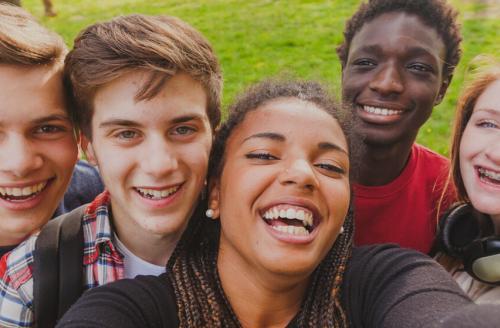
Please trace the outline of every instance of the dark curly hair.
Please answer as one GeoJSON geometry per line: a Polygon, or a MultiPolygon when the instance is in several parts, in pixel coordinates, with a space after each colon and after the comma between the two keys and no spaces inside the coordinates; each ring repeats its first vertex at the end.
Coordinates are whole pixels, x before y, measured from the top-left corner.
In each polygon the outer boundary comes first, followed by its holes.
{"type": "MultiPolygon", "coordinates": [[[[198,207],[169,262],[167,271],[175,291],[177,302],[180,327],[242,327],[224,294],[217,271],[217,261],[220,233],[220,220],[210,220],[202,216],[206,203],[198,207]]],[[[350,150],[358,147],[358,138],[353,135],[351,113],[340,106],[319,83],[311,82],[291,82],[267,81],[251,88],[231,106],[228,119],[218,133],[211,155],[209,174],[212,179],[218,179],[224,166],[224,150],[228,139],[234,130],[245,118],[248,113],[275,99],[286,97],[298,98],[315,104],[337,119],[345,133],[350,150]]],[[[341,300],[341,287],[346,266],[351,254],[352,239],[354,228],[351,206],[344,223],[344,233],[340,234],[334,244],[311,277],[311,281],[296,320],[299,327],[347,327],[349,322],[341,300]]],[[[351,157],[358,153],[349,151],[351,157]]]]}
{"type": "Polygon", "coordinates": [[[426,25],[435,29],[445,45],[446,53],[443,70],[445,79],[449,79],[452,76],[453,72],[461,57],[461,53],[460,44],[462,40],[460,31],[460,27],[457,22],[457,11],[444,0],[369,0],[368,2],[362,3],[358,9],[346,23],[344,33],[344,42],[337,47],[337,52],[343,69],[346,65],[349,51],[352,40],[365,24],[371,21],[380,15],[391,12],[402,12],[411,15],[415,15],[426,25]]]}

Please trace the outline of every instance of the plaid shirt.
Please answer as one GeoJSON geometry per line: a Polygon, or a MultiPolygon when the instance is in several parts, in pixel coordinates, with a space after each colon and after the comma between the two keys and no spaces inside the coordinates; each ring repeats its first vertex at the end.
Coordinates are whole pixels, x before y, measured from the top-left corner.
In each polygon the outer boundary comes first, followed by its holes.
{"type": "MultiPolygon", "coordinates": [[[[110,200],[108,192],[103,192],[91,203],[87,206],[83,219],[84,243],[83,269],[84,289],[88,289],[120,279],[124,277],[123,257],[117,250],[112,242],[113,233],[110,222],[109,213],[110,200]]],[[[6,254],[0,261],[0,327],[31,327],[33,324],[33,254],[38,233],[25,241],[10,253],[6,254]]]]}

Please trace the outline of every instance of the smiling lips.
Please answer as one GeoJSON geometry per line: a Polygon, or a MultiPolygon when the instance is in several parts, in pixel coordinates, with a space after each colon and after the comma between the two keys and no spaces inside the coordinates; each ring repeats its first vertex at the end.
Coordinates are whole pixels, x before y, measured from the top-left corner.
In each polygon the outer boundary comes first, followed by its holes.
{"type": "Polygon", "coordinates": [[[306,208],[288,205],[277,205],[266,210],[262,216],[266,223],[271,226],[275,230],[292,235],[305,236],[309,235],[314,228],[313,214],[310,210],[306,208]]]}
{"type": "Polygon", "coordinates": [[[136,190],[142,197],[147,198],[153,200],[161,200],[167,198],[175,193],[180,189],[181,185],[181,184],[175,186],[163,189],[159,189],[139,188],[140,187],[135,188],[136,190]]]}
{"type": "Polygon", "coordinates": [[[484,181],[492,184],[496,184],[496,185],[500,184],[500,172],[497,172],[480,167],[479,166],[478,171],[480,179],[484,181]]]}
{"type": "Polygon", "coordinates": [[[17,202],[28,200],[35,197],[47,186],[48,180],[43,182],[24,187],[0,187],[0,198],[9,201],[19,201],[17,202]]]}
{"type": "Polygon", "coordinates": [[[362,107],[363,111],[367,112],[371,114],[379,115],[384,116],[400,115],[404,112],[401,110],[395,110],[386,108],[363,105],[362,107]]]}

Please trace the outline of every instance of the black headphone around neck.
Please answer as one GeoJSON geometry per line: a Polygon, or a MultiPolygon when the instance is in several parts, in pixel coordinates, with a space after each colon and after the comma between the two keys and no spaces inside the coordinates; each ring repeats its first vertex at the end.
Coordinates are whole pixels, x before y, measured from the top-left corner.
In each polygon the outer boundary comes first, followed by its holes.
{"type": "Polygon", "coordinates": [[[500,285],[500,236],[494,236],[494,226],[491,219],[488,215],[481,213],[476,210],[469,204],[458,204],[449,209],[444,215],[440,221],[440,227],[438,235],[442,250],[448,255],[461,260],[467,273],[479,281],[489,284],[500,285]]]}

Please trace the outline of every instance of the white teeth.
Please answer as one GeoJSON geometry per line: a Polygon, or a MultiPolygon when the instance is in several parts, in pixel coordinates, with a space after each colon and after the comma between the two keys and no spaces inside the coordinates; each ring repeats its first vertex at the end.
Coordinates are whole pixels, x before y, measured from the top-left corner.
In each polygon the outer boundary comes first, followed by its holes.
{"type": "Polygon", "coordinates": [[[374,114],[379,115],[385,116],[392,115],[397,115],[402,113],[402,111],[398,110],[393,110],[384,108],[380,108],[371,106],[364,105],[363,108],[364,111],[374,114]]]}
{"type": "Polygon", "coordinates": [[[291,226],[275,225],[277,226],[272,226],[272,228],[278,231],[294,235],[309,235],[309,232],[303,227],[295,226],[291,226]]]}
{"type": "Polygon", "coordinates": [[[263,217],[268,220],[279,219],[279,218],[290,219],[295,219],[299,220],[303,222],[304,226],[313,226],[313,217],[312,213],[306,210],[297,210],[293,208],[289,208],[285,209],[284,208],[278,209],[277,206],[269,209],[264,213],[263,217]]]}
{"type": "Polygon", "coordinates": [[[38,193],[46,186],[47,182],[48,181],[46,181],[34,185],[21,188],[13,187],[0,187],[0,195],[5,196],[18,197],[23,196],[27,197],[32,196],[38,193]]]}
{"type": "Polygon", "coordinates": [[[139,192],[142,195],[152,199],[159,199],[167,197],[175,192],[179,189],[180,185],[173,187],[161,190],[150,189],[144,188],[136,188],[139,192]]]}
{"type": "Polygon", "coordinates": [[[490,179],[500,181],[500,173],[499,173],[484,169],[485,168],[479,168],[479,170],[480,174],[490,179]]]}

